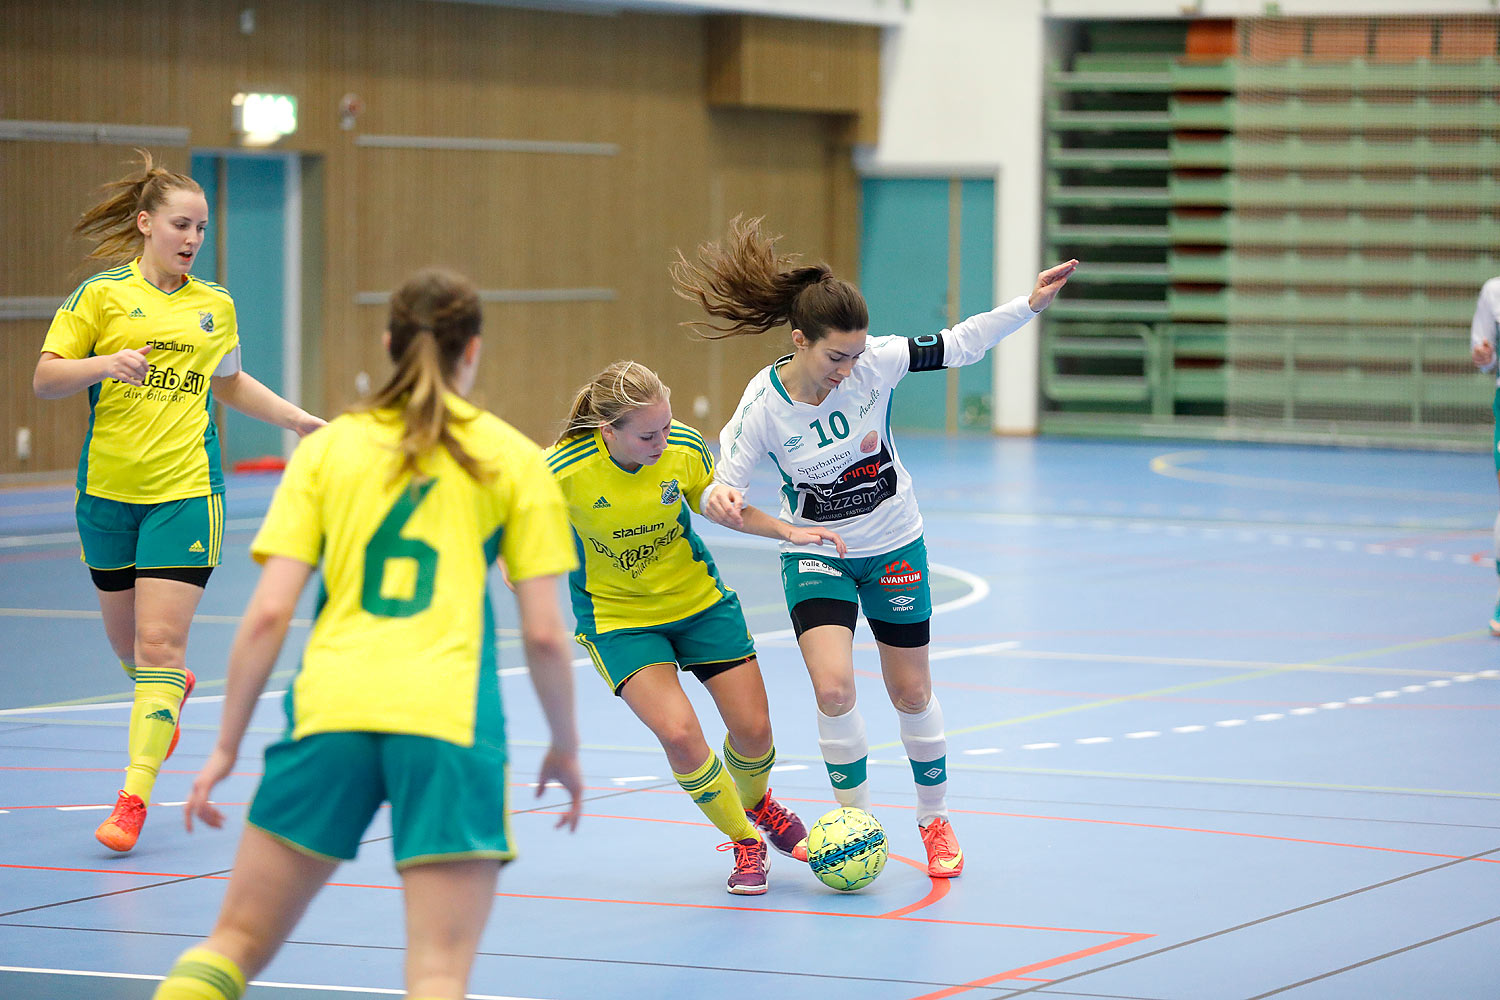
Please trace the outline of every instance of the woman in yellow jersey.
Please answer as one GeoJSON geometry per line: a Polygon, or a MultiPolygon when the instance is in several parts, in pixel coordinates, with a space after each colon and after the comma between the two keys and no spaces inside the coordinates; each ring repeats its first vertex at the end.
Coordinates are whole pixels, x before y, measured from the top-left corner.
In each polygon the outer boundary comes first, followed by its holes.
{"type": "Polygon", "coordinates": [[[176,746],[181,709],[195,682],[184,661],[188,630],[210,574],[220,560],[224,520],[224,485],[211,403],[216,399],[255,418],[305,434],[324,422],[277,395],[241,369],[235,307],[227,290],[189,273],[207,227],[208,209],[201,187],[191,178],[156,166],[143,150],[141,171],[105,187],[104,197],[83,215],[74,231],[96,243],[91,258],[125,262],[86,280],[56,312],[35,371],[34,390],[41,399],[56,399],[87,389],[91,416],[78,467],[76,515],[85,562],[95,583],[108,640],[134,687],[125,779],[110,817],[95,831],[99,841],[116,852],[130,851],[138,839],[159,767],[176,746]]]}
{"type": "Polygon", "coordinates": [[[479,356],[480,306],[474,287],[457,275],[432,269],[413,275],[392,297],[386,347],[397,368],[364,410],[339,417],[296,449],[251,551],[264,569],[232,648],[220,738],[195,783],[185,813],[218,827],[224,816],[208,801],[214,786],[231,772],[256,702],[277,658],[300,593],[316,568],[322,568],[324,596],[287,700],[288,732],[266,751],[265,774],[254,800],[217,925],[207,942],[185,953],[155,995],[160,1000],[233,1000],[265,965],[342,859],[352,859],[377,808],[389,801],[394,855],[404,883],[407,923],[407,996],[462,998],[502,862],[513,856],[506,811],[506,750],[487,580],[489,567],[503,555],[516,594],[526,659],[553,739],[538,775],[537,795],[550,780],[562,784],[572,801],[557,825],[575,829],[581,809],[570,656],[556,591],[560,575],[575,567],[562,498],[536,446],[508,424],[460,398],[472,388],[479,356]]]}
{"type": "MultiPolygon", "coordinates": [[[[805,826],[771,796],[768,782],[775,755],[765,689],[737,595],[723,585],[710,554],[691,526],[689,507],[697,509],[703,489],[713,480],[714,461],[696,430],[672,420],[668,391],[654,372],[638,363],[623,360],[607,367],[577,392],[565,430],[547,456],[549,467],[563,489],[581,565],[570,578],[578,641],[587,649],[598,672],[660,741],[679,784],[732,844],[735,860],[727,891],[738,894],[763,894],[767,887],[767,840],[782,853],[805,861],[805,826]],[[708,689],[726,726],[723,763],[707,743],[691,703],[679,683],[678,668],[692,672],[708,689]]],[[[842,543],[833,531],[785,527],[796,544],[842,543]]]]}

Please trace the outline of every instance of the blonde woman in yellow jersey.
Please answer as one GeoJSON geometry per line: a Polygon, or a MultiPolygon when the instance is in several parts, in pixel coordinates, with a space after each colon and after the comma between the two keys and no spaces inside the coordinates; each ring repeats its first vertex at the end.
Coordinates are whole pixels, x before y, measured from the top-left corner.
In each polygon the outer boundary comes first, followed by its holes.
{"type": "Polygon", "coordinates": [[[208,212],[202,188],[190,178],[155,166],[143,150],[141,171],[107,186],[103,198],[82,216],[74,231],[96,243],[90,257],[125,262],[88,279],[59,308],[46,337],[34,377],[34,391],[46,400],[88,391],[91,418],[78,466],[76,514],[85,561],[97,589],[107,637],[134,687],[125,778],[111,815],[96,831],[97,840],[116,852],[130,851],[139,836],[159,768],[176,744],[181,709],[195,682],[184,658],[189,627],[213,567],[219,564],[224,522],[224,485],[212,408],[214,398],[258,419],[304,434],[324,423],[264,387],[240,368],[235,306],[227,290],[188,273],[204,238],[208,212]]]}
{"type": "MultiPolygon", "coordinates": [[[[806,860],[804,823],[771,796],[768,782],[775,755],[765,689],[737,595],[722,584],[710,553],[692,528],[690,513],[713,478],[714,462],[697,430],[672,420],[668,391],[654,372],[638,363],[623,360],[607,367],[577,392],[565,430],[546,458],[565,496],[580,565],[569,580],[579,642],[587,649],[599,674],[660,741],[678,783],[730,842],[736,860],[726,887],[733,894],[761,894],[767,890],[767,841],[783,854],[806,860]],[[678,681],[678,668],[693,673],[711,694],[727,729],[722,762],[707,742],[692,705],[678,681]]],[[[785,527],[797,544],[842,543],[833,531],[785,527]]]]}
{"type": "Polygon", "coordinates": [[[254,800],[217,925],[206,943],[185,953],[155,995],[160,1000],[235,1000],[271,957],[340,862],[354,857],[363,833],[382,802],[389,801],[394,856],[405,886],[408,997],[461,998],[492,901],[499,867],[513,855],[506,810],[506,750],[487,577],[496,556],[503,556],[516,594],[526,658],[553,739],[538,773],[537,795],[550,780],[562,784],[572,801],[557,825],[575,829],[581,808],[570,655],[557,595],[558,578],[575,566],[563,501],[537,447],[507,423],[460,398],[472,387],[480,352],[478,295],[465,278],[433,269],[412,275],[392,297],[386,346],[396,371],[365,410],[340,417],[302,443],[293,455],[251,552],[264,566],[231,653],[224,713],[216,749],[194,784],[185,815],[219,827],[224,817],[209,801],[214,786],[231,772],[252,713],[278,655],[299,596],[315,569],[322,569],[324,595],[286,705],[290,723],[284,738],[266,750],[265,774],[254,800]]]}

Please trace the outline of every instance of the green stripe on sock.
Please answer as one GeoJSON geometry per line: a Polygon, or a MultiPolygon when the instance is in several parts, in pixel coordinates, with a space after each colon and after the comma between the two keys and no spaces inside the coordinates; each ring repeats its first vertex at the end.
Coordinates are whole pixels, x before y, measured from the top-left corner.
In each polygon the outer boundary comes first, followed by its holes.
{"type": "Polygon", "coordinates": [[[746,758],[736,753],[727,739],[724,744],[725,760],[732,768],[756,776],[768,772],[775,762],[775,751],[774,747],[761,758],[753,759],[746,758]]]}
{"type": "Polygon", "coordinates": [[[221,993],[229,1000],[237,1000],[242,995],[243,989],[230,974],[209,964],[197,961],[180,961],[171,971],[171,977],[187,978],[202,982],[221,993]]]}
{"type": "Polygon", "coordinates": [[[916,784],[924,786],[933,786],[941,784],[947,780],[946,771],[946,755],[930,761],[921,761],[909,760],[916,784]]]}
{"type": "Polygon", "coordinates": [[[722,772],[722,766],[717,758],[713,758],[711,766],[705,774],[694,780],[687,779],[674,775],[682,788],[691,794],[714,782],[722,772]]]}
{"type": "Polygon", "coordinates": [[[825,762],[831,782],[836,789],[854,789],[866,781],[868,757],[861,757],[858,761],[842,764],[833,764],[825,762]]]}

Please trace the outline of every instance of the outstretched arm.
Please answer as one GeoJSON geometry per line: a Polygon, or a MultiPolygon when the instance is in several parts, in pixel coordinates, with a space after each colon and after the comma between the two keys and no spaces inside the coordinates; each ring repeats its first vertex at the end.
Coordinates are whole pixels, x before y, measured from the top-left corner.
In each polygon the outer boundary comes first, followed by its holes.
{"type": "Polygon", "coordinates": [[[978,362],[1004,338],[1022,327],[1038,313],[1048,307],[1080,263],[1076,260],[1069,260],[1041,272],[1029,296],[1018,296],[993,310],[969,318],[934,338],[917,338],[910,343],[909,371],[921,371],[960,367],[978,362]]]}
{"type": "Polygon", "coordinates": [[[1500,277],[1486,282],[1480,293],[1471,325],[1471,359],[1483,371],[1495,371],[1497,356],[1495,340],[1500,330],[1500,277]]]}
{"type": "Polygon", "coordinates": [[[292,430],[303,436],[324,425],[326,421],[310,414],[280,396],[242,370],[227,376],[217,376],[211,379],[213,392],[224,403],[236,410],[261,421],[292,430]]]}

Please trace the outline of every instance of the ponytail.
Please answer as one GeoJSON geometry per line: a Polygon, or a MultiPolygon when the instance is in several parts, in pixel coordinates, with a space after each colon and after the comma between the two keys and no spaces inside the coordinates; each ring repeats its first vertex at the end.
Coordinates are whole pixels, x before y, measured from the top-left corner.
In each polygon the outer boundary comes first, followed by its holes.
{"type": "Polygon", "coordinates": [[[131,175],[104,185],[100,192],[101,199],[83,214],[73,228],[73,233],[95,244],[88,258],[110,261],[127,261],[140,254],[143,237],[135,223],[140,211],[155,212],[164,204],[171,193],[180,189],[203,194],[201,186],[190,177],[156,166],[148,150],[136,149],[142,161],[139,170],[131,175]]]}
{"type": "Polygon", "coordinates": [[[364,410],[398,409],[404,428],[399,444],[402,460],[394,478],[421,476],[421,459],[440,445],[475,481],[486,482],[494,475],[463,448],[452,429],[459,420],[447,407],[444,394],[452,391],[453,379],[465,348],[479,334],[481,318],[478,294],[467,279],[447,271],[430,268],[412,275],[391,297],[388,327],[390,337],[389,352],[396,366],[389,380],[364,403],[364,410]]]}
{"type": "Polygon", "coordinates": [[[556,443],[560,444],[570,439],[593,433],[597,429],[617,423],[636,409],[669,399],[670,391],[654,371],[634,361],[622,360],[610,365],[577,390],[570,408],[568,420],[556,443]]]}
{"type": "Polygon", "coordinates": [[[707,314],[729,321],[725,326],[699,320],[686,322],[706,339],[759,334],[785,324],[801,330],[811,341],[819,339],[830,330],[856,331],[868,329],[868,309],[861,293],[852,285],[836,277],[826,264],[794,266],[798,255],[778,255],[775,250],[776,237],[763,234],[759,217],[746,220],[738,215],[731,222],[728,237],[721,243],[701,244],[695,261],[690,261],[679,251],[670,269],[676,295],[699,305],[707,314]]]}

